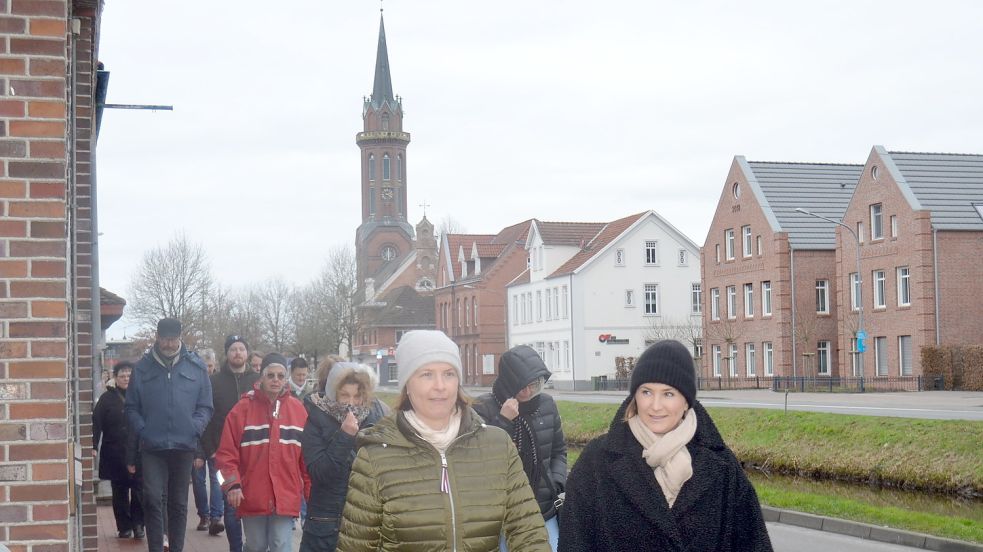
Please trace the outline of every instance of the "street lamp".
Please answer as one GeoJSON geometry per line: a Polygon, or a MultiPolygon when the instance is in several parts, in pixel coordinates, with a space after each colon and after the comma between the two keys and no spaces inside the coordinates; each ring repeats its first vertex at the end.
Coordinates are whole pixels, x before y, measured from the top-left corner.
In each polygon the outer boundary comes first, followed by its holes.
{"type": "Polygon", "coordinates": [[[861,272],[861,243],[860,238],[857,234],[851,227],[844,223],[812,212],[802,208],[796,208],[795,211],[809,216],[821,219],[843,227],[853,236],[856,242],[856,261],[857,287],[856,291],[858,311],[858,328],[855,335],[857,342],[857,352],[858,358],[857,367],[862,377],[863,371],[862,354],[864,350],[863,340],[867,336],[863,329],[862,273],[861,272]]]}

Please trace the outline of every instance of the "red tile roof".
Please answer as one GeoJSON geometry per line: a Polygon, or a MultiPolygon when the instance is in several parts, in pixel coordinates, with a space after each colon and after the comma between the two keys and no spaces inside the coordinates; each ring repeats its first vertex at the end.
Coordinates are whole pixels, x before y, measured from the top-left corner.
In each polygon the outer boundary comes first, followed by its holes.
{"type": "Polygon", "coordinates": [[[571,273],[586,263],[611,242],[623,233],[643,216],[648,215],[648,210],[613,221],[605,225],[593,239],[589,240],[584,248],[556,270],[549,277],[559,276],[571,273]]]}
{"type": "Polygon", "coordinates": [[[506,244],[478,244],[477,249],[478,256],[481,258],[496,258],[504,251],[507,246],[506,244]]]}
{"type": "Polygon", "coordinates": [[[604,228],[605,223],[601,222],[553,222],[536,220],[536,224],[544,243],[550,245],[580,246],[591,240],[595,236],[604,228]]]}

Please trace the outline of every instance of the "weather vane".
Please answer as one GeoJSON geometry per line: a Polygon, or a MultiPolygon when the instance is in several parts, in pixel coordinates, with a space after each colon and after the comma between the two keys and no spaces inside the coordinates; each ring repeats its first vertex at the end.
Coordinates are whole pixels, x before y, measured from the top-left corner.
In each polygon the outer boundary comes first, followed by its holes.
{"type": "Polygon", "coordinates": [[[423,212],[424,218],[426,215],[426,209],[431,206],[433,206],[425,202],[427,201],[425,199],[424,202],[422,204],[418,205],[419,207],[423,208],[423,212]]]}

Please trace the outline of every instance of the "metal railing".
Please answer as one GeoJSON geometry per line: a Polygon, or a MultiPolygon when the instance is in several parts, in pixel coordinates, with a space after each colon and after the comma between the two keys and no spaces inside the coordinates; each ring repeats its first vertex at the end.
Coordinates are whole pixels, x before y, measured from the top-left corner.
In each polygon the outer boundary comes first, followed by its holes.
{"type": "Polygon", "coordinates": [[[772,391],[850,393],[939,390],[945,389],[943,377],[905,376],[875,377],[831,377],[776,377],[772,379],[772,391]]]}

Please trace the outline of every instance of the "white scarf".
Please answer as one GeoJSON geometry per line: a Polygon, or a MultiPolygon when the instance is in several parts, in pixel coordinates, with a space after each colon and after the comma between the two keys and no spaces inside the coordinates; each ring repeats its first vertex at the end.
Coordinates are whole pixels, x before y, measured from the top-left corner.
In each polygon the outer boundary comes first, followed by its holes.
{"type": "Polygon", "coordinates": [[[695,434],[697,424],[695,412],[689,408],[680,424],[674,429],[660,436],[652,432],[637,415],[628,420],[629,428],[644,449],[642,455],[648,465],[653,468],[655,476],[671,508],[682,487],[692,476],[692,458],[686,446],[692,439],[695,434]]]}
{"type": "Polygon", "coordinates": [[[461,415],[460,409],[455,408],[455,410],[452,414],[446,428],[436,430],[431,428],[417,416],[413,410],[404,411],[404,416],[409,423],[423,439],[434,446],[440,453],[444,453],[449,445],[458,435],[460,429],[461,415]]]}

